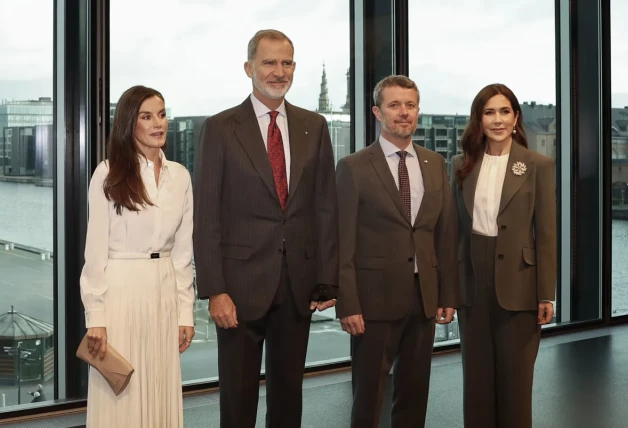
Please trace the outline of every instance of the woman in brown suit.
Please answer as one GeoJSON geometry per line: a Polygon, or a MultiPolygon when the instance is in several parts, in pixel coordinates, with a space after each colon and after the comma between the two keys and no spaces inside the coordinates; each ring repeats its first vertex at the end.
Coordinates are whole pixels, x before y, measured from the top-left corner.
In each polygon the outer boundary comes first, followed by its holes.
{"type": "Polygon", "coordinates": [[[534,365],[539,348],[541,325],[551,321],[554,311],[552,302],[555,298],[556,270],[556,207],[553,159],[529,150],[522,125],[523,119],[519,102],[510,89],[500,84],[492,84],[482,89],[472,103],[470,121],[460,141],[464,152],[452,159],[452,181],[458,213],[460,235],[458,255],[463,306],[459,311],[464,384],[464,419],[466,428],[530,428],[532,424],[532,389],[534,365]]]}

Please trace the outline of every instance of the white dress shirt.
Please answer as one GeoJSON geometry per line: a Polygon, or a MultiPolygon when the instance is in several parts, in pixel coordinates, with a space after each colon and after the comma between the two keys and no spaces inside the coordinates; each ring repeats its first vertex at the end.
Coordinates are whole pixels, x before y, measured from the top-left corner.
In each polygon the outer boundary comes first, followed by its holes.
{"type": "Polygon", "coordinates": [[[193,246],[192,236],[193,228],[193,199],[190,173],[180,164],[166,160],[164,154],[160,151],[162,167],[159,177],[159,184],[156,183],[153,163],[140,155],[141,175],[149,197],[154,206],[148,205],[136,213],[123,208],[121,215],[117,215],[113,202],[107,200],[104,193],[103,184],[109,170],[107,161],[101,162],[93,174],[89,188],[89,216],[85,252],[85,261],[80,280],[81,295],[85,308],[86,324],[88,328],[105,326],[104,297],[107,291],[105,276],[109,258],[109,252],[136,253],[148,254],[158,252],[169,252],[174,266],[179,304],[179,326],[193,326],[193,307],[195,296],[193,285],[193,270],[192,266],[193,246]]]}
{"type": "Polygon", "coordinates": [[[508,163],[509,153],[498,156],[493,156],[488,154],[484,154],[478,179],[475,192],[473,214],[473,223],[472,227],[473,233],[486,236],[498,236],[498,230],[497,219],[501,198],[502,190],[508,163]]]}
{"type": "MultiPolygon", "coordinates": [[[[410,182],[411,204],[411,223],[414,224],[420,208],[425,190],[419,161],[412,142],[404,149],[407,153],[406,158],[406,165],[410,182]]],[[[398,190],[399,184],[398,170],[400,157],[397,153],[400,149],[385,138],[380,134],[379,141],[398,190]]],[[[418,270],[415,256],[415,272],[418,272],[418,270]]]]}
{"type": "MultiPolygon", "coordinates": [[[[414,224],[420,207],[425,190],[419,162],[413,145],[411,143],[404,149],[408,153],[406,156],[406,165],[408,172],[410,182],[411,202],[411,223],[414,224]]],[[[400,158],[397,152],[401,150],[382,136],[380,136],[379,141],[385,156],[392,175],[395,181],[398,190],[399,188],[398,169],[400,158]]]]}
{"type": "MultiPolygon", "coordinates": [[[[279,112],[276,119],[277,124],[281,133],[284,150],[286,169],[286,173],[288,185],[288,189],[290,189],[290,170],[291,160],[289,140],[288,124],[285,105],[285,101],[282,101],[281,105],[275,110],[279,112]]],[[[268,151],[268,129],[271,119],[269,113],[271,110],[256,98],[254,94],[251,94],[251,99],[266,149],[268,151]]]]}

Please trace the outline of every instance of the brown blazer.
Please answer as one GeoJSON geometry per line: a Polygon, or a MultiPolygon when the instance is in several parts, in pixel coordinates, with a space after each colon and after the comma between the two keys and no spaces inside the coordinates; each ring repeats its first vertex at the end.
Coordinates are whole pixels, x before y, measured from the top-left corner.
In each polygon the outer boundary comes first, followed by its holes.
{"type": "Polygon", "coordinates": [[[430,318],[435,316],[438,307],[458,307],[458,287],[457,269],[451,269],[456,261],[457,230],[454,205],[443,156],[415,144],[425,188],[421,206],[414,225],[407,219],[401,198],[379,142],[340,160],[336,169],[339,208],[340,238],[340,283],[337,313],[340,318],[358,314],[369,320],[397,320],[407,314],[413,301],[414,273],[414,259],[416,254],[425,315],[430,318]]]}
{"type": "MultiPolygon", "coordinates": [[[[514,311],[537,310],[540,300],[554,301],[557,276],[557,258],[556,205],[553,159],[527,149],[513,141],[502,191],[498,218],[498,232],[495,258],[495,284],[498,303],[505,309],[514,311]],[[522,175],[515,175],[511,168],[517,161],[526,165],[526,172],[522,175]]],[[[474,272],[470,255],[470,236],[472,232],[472,219],[476,186],[482,163],[483,154],[470,174],[462,183],[462,188],[456,183],[455,174],[464,161],[462,153],[452,159],[451,177],[458,213],[460,235],[458,253],[462,301],[465,306],[473,306],[474,272]]]]}
{"type": "Polygon", "coordinates": [[[326,122],[323,117],[285,102],[288,123],[291,160],[289,194],[286,211],[282,210],[277,194],[270,163],[250,97],[241,104],[207,119],[202,134],[195,180],[195,217],[194,244],[198,294],[201,299],[227,292],[235,304],[239,319],[252,320],[261,318],[270,307],[278,287],[282,263],[284,242],[292,292],[302,316],[309,315],[310,296],[317,284],[338,285],[338,217],[333,152],[326,122]]]}

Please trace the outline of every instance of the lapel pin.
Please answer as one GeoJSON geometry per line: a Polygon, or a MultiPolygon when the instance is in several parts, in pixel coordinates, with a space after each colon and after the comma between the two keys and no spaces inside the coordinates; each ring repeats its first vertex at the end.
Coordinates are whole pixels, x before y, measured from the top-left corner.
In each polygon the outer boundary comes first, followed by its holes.
{"type": "Polygon", "coordinates": [[[515,175],[520,176],[524,174],[527,170],[527,166],[522,162],[515,162],[512,167],[512,171],[515,175]]]}
{"type": "Polygon", "coordinates": [[[305,134],[308,135],[308,131],[305,131],[305,134]]]}
{"type": "Polygon", "coordinates": [[[424,160],[424,163],[428,163],[428,160],[424,160]]]}

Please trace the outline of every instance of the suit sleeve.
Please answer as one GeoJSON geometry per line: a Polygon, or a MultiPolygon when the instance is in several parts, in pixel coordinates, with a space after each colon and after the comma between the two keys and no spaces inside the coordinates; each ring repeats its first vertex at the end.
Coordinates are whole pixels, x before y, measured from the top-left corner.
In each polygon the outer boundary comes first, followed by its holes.
{"type": "Polygon", "coordinates": [[[438,263],[439,290],[438,303],[439,307],[448,308],[457,308],[460,302],[459,287],[459,281],[457,265],[458,227],[457,215],[452,192],[450,186],[445,163],[443,158],[441,166],[442,170],[442,207],[441,214],[435,228],[435,247],[438,263]]]}
{"type": "Polygon", "coordinates": [[[221,196],[224,168],[224,150],[219,127],[212,123],[212,119],[208,118],[204,124],[199,138],[200,148],[195,171],[194,191],[195,195],[194,206],[194,250],[198,297],[204,299],[227,292],[224,279],[220,243],[221,238],[220,217],[221,196]]]}
{"type": "Polygon", "coordinates": [[[349,164],[345,158],[338,162],[336,173],[336,180],[338,192],[338,201],[340,232],[340,270],[339,295],[336,309],[337,315],[341,318],[362,313],[358,299],[355,266],[354,261],[356,248],[357,224],[359,201],[359,190],[349,164]]]}
{"type": "Polygon", "coordinates": [[[557,275],[557,242],[556,219],[556,203],[554,169],[554,161],[548,157],[544,162],[538,164],[536,180],[536,194],[534,218],[534,228],[536,251],[537,275],[537,297],[539,301],[555,301],[555,295],[557,275]]]}
{"type": "Polygon", "coordinates": [[[338,211],[333,152],[326,120],[322,120],[321,138],[318,157],[315,186],[315,198],[316,220],[318,243],[317,272],[317,284],[325,284],[329,286],[338,287],[338,242],[339,238],[338,225],[338,211]]]}
{"type": "MultiPolygon", "coordinates": [[[[451,164],[451,168],[449,178],[450,187],[454,202],[454,207],[456,222],[458,229],[457,239],[459,243],[462,224],[461,223],[461,219],[458,210],[458,203],[461,199],[460,191],[460,187],[458,183],[456,174],[461,165],[462,159],[462,155],[457,155],[452,158],[451,164]]],[[[456,251],[459,250],[457,246],[456,251]]]]}

